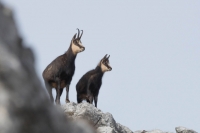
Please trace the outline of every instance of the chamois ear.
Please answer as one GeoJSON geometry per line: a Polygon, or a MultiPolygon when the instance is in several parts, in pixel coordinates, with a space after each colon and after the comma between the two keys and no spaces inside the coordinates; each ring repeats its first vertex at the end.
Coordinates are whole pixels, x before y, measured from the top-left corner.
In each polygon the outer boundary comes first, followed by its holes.
{"type": "Polygon", "coordinates": [[[75,40],[76,38],[77,33],[73,36],[72,40],[75,40]]]}

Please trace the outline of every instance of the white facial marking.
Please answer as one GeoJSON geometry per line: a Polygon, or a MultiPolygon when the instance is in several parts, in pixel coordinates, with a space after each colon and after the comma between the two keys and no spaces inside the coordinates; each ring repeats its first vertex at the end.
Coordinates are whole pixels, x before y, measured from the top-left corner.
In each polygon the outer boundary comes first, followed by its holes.
{"type": "MultiPolygon", "coordinates": [[[[72,50],[74,54],[76,54],[83,51],[84,49],[85,48],[81,48],[73,43],[72,44],[72,50]]],[[[79,45],[83,47],[82,43],[79,41],[79,43],[78,41],[79,45]]]]}
{"type": "Polygon", "coordinates": [[[108,70],[110,69],[106,66],[101,62],[101,68],[102,72],[110,71],[108,70]]]}
{"type": "Polygon", "coordinates": [[[82,43],[79,41],[78,44],[83,47],[82,43]]]}
{"type": "MultiPolygon", "coordinates": [[[[111,68],[110,64],[108,62],[107,65],[111,68]]],[[[110,70],[110,69],[109,68],[109,70],[110,70]]]]}

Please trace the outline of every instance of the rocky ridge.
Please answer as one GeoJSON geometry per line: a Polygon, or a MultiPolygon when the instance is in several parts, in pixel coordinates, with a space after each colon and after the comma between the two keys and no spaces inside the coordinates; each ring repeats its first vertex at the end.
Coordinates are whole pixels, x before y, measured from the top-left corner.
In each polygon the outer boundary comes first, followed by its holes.
{"type": "Polygon", "coordinates": [[[98,109],[91,104],[86,103],[86,102],[79,104],[77,104],[73,102],[69,103],[68,103],[62,106],[67,117],[73,120],[78,120],[82,119],[86,121],[92,125],[97,129],[97,132],[102,133],[106,132],[113,133],[118,133],[116,132],[123,133],[133,133],[130,129],[116,122],[113,117],[112,114],[108,113],[104,113],[99,109],[98,109]]]}
{"type": "MultiPolygon", "coordinates": [[[[132,131],[127,127],[122,125],[121,124],[116,122],[111,113],[104,113],[93,105],[86,102],[85,102],[78,104],[72,102],[61,106],[67,118],[72,120],[75,121],[84,120],[96,129],[97,133],[171,133],[169,132],[165,132],[158,129],[149,131],[144,130],[132,131]]],[[[182,127],[177,127],[175,128],[177,133],[197,133],[196,131],[182,127]]]]}

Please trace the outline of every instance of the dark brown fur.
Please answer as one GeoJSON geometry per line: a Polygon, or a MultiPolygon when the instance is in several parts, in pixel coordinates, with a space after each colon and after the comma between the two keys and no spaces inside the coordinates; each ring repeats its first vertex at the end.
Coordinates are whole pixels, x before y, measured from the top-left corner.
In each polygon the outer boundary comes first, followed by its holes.
{"type": "Polygon", "coordinates": [[[106,65],[110,70],[111,72],[112,68],[108,65],[109,61],[108,58],[105,56],[100,62],[96,68],[87,72],[87,73],[82,76],[82,77],[78,82],[76,86],[77,94],[77,101],[78,103],[83,102],[81,101],[85,99],[88,102],[92,104],[94,99],[95,105],[95,107],[97,107],[97,103],[99,91],[102,84],[102,78],[104,74],[104,72],[102,72],[101,66],[101,62],[106,63],[103,65],[106,65]]]}
{"type": "MultiPolygon", "coordinates": [[[[76,39],[76,34],[75,34],[72,40],[69,48],[66,53],[58,57],[49,64],[43,72],[43,77],[45,84],[47,90],[50,96],[50,100],[53,102],[54,101],[52,93],[52,88],[55,88],[56,90],[56,104],[60,104],[60,96],[62,95],[63,89],[64,88],[66,87],[66,102],[69,102],[68,91],[69,93],[69,86],[71,82],[72,78],[74,74],[75,68],[75,64],[76,54],[74,54],[71,47],[72,47],[72,42],[77,40],[76,39]]],[[[80,38],[78,35],[78,39],[80,40],[80,38]]]]}

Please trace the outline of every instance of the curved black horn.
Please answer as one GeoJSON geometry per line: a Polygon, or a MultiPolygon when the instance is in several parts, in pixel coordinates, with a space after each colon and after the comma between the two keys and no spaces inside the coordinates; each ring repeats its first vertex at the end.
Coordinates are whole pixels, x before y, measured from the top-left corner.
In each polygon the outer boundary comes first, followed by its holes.
{"type": "Polygon", "coordinates": [[[107,53],[103,58],[104,60],[107,56],[107,53]]]}
{"type": "Polygon", "coordinates": [[[78,37],[79,39],[79,36],[80,32],[78,28],[77,27],[78,33],[77,39],[78,37]]]}
{"type": "Polygon", "coordinates": [[[83,32],[83,30],[81,30],[82,32],[79,38],[81,39],[83,32]]]}
{"type": "Polygon", "coordinates": [[[110,55],[106,58],[109,59],[110,55]]]}

